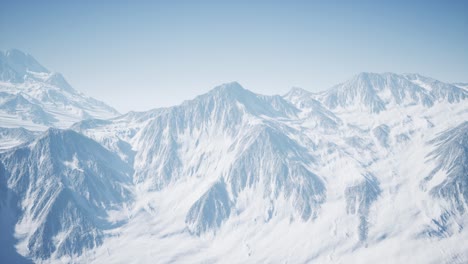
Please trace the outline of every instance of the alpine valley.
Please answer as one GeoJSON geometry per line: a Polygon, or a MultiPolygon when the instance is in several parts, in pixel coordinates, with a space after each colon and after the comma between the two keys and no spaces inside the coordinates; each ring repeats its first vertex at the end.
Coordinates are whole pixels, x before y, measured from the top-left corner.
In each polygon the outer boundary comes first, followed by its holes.
{"type": "Polygon", "coordinates": [[[223,84],[202,95],[173,107],[121,114],[109,106],[74,90],[61,74],[49,71],[31,56],[17,50],[0,52],[0,263],[352,263],[468,263],[468,85],[451,84],[416,74],[362,73],[325,91],[312,93],[300,88],[292,88],[287,94],[270,96],[253,93],[235,82],[223,84]]]}

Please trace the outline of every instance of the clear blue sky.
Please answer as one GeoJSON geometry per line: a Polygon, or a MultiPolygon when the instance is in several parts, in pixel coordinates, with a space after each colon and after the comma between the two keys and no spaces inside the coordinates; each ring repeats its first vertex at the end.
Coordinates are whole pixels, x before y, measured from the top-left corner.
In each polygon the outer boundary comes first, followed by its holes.
{"type": "Polygon", "coordinates": [[[410,1],[158,1],[43,1],[3,0],[0,4],[0,49],[17,48],[31,54],[48,69],[63,73],[74,88],[110,104],[123,112],[130,110],[141,110],[177,104],[207,91],[220,83],[238,81],[246,88],[262,94],[284,94],[294,85],[313,91],[323,90],[362,71],[381,72],[416,72],[450,82],[468,82],[468,1],[410,1]]]}

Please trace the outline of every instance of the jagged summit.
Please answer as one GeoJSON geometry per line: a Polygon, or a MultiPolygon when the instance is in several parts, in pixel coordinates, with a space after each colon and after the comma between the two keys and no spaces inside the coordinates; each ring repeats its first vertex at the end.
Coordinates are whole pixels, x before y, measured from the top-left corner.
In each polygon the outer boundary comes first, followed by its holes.
{"type": "Polygon", "coordinates": [[[209,92],[204,95],[199,96],[202,97],[216,97],[220,99],[236,100],[241,101],[251,97],[253,97],[257,95],[249,90],[248,90],[243,87],[237,82],[233,82],[225,83],[215,87],[209,91],[209,92]]]}
{"type": "Polygon", "coordinates": [[[0,51],[0,63],[7,66],[19,74],[24,74],[28,72],[45,73],[49,73],[49,70],[43,66],[32,56],[19,50],[15,49],[11,49],[4,52],[0,51]]]}
{"type": "Polygon", "coordinates": [[[388,108],[415,105],[421,105],[425,107],[432,107],[435,102],[443,101],[451,103],[458,102],[468,97],[468,95],[464,89],[429,78],[416,74],[406,74],[402,75],[393,73],[376,73],[364,72],[354,76],[349,80],[319,94],[316,98],[324,103],[329,109],[360,109],[374,113],[378,113],[388,108]]]}
{"type": "Polygon", "coordinates": [[[205,114],[224,115],[221,113],[228,112],[232,113],[229,117],[238,116],[242,113],[249,113],[253,115],[278,116],[284,116],[293,115],[298,111],[295,107],[278,95],[269,96],[257,94],[243,87],[237,82],[231,82],[217,86],[205,94],[199,96],[192,100],[186,101],[182,105],[173,107],[179,110],[181,106],[186,109],[193,108],[199,108],[195,111],[201,111],[205,114]]]}
{"type": "Polygon", "coordinates": [[[234,81],[230,82],[224,83],[212,89],[211,92],[228,93],[238,93],[248,91],[243,87],[238,83],[239,82],[234,81]]]}
{"type": "Polygon", "coordinates": [[[298,87],[292,87],[283,97],[287,98],[298,97],[306,96],[311,94],[312,93],[302,88],[298,87]]]}
{"type": "Polygon", "coordinates": [[[118,115],[117,111],[104,103],[83,95],[75,90],[73,88],[60,73],[50,71],[40,64],[30,55],[17,50],[10,50],[5,52],[0,52],[0,117],[10,119],[15,119],[19,121],[15,124],[8,125],[11,127],[18,127],[19,125],[33,130],[44,130],[51,126],[67,127],[78,121],[91,118],[110,118],[118,115]]]}
{"type": "Polygon", "coordinates": [[[27,81],[35,81],[42,82],[67,91],[71,93],[77,93],[65,79],[62,74],[50,71],[39,63],[34,57],[19,50],[13,49],[4,52],[0,51],[0,81],[19,83],[27,81]]]}

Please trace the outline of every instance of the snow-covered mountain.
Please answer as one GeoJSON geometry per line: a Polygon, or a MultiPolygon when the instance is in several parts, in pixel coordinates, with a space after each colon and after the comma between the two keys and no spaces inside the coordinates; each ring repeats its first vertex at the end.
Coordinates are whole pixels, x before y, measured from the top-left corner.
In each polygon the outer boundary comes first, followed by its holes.
{"type": "Polygon", "coordinates": [[[448,84],[426,77],[416,74],[408,74],[400,75],[392,73],[377,74],[373,73],[361,73],[345,83],[337,85],[329,90],[322,93],[317,96],[325,105],[331,109],[347,111],[353,108],[358,108],[372,112],[377,113],[391,107],[409,106],[415,104],[419,104],[428,107],[439,101],[458,102],[465,100],[468,96],[468,92],[464,89],[454,85],[448,84]]]}
{"type": "Polygon", "coordinates": [[[0,127],[22,127],[31,130],[45,130],[49,127],[67,128],[74,123],[84,119],[101,118],[109,118],[117,116],[118,112],[114,109],[99,101],[84,95],[74,90],[60,73],[51,72],[34,59],[31,55],[26,54],[18,50],[8,50],[5,52],[0,52],[0,127]]]}
{"type": "Polygon", "coordinates": [[[267,96],[254,93],[234,82],[221,85],[207,93],[173,107],[156,109],[146,112],[131,112],[108,120],[88,119],[74,124],[70,130],[49,130],[29,143],[5,150],[0,155],[0,194],[10,197],[0,207],[9,212],[1,221],[9,222],[7,255],[15,257],[15,253],[35,261],[56,262],[136,262],[140,263],[207,262],[277,263],[282,262],[305,263],[377,262],[390,263],[408,262],[417,263],[464,263],[468,261],[468,249],[463,242],[467,240],[468,176],[466,164],[468,110],[466,89],[415,74],[363,73],[342,84],[320,93],[312,93],[296,87],[283,96],[267,96]],[[53,196],[57,192],[65,192],[64,206],[53,196]]]}
{"type": "MultiPolygon", "coordinates": [[[[132,169],[116,155],[108,151],[97,143],[75,132],[68,130],[49,129],[42,135],[31,142],[0,154],[0,171],[2,175],[1,209],[3,223],[7,217],[17,223],[13,226],[2,226],[2,234],[15,234],[16,242],[16,248],[20,254],[34,257],[38,260],[80,254],[86,250],[102,244],[105,231],[119,225],[119,222],[109,216],[111,211],[123,208],[132,200],[131,183],[132,169]]],[[[13,238],[9,242],[15,242],[13,238]]]]}

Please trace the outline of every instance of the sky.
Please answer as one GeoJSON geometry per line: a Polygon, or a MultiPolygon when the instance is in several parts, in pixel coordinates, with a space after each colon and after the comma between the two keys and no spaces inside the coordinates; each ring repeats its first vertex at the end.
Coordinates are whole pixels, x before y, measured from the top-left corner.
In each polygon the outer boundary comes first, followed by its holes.
{"type": "Polygon", "coordinates": [[[47,1],[1,0],[0,5],[0,50],[15,48],[33,55],[39,62],[52,71],[61,72],[75,89],[109,104],[123,113],[132,110],[140,111],[177,104],[201,94],[222,83],[237,81],[245,88],[261,94],[284,94],[292,87],[300,87],[310,91],[321,91],[346,80],[360,72],[420,73],[446,82],[468,82],[468,1],[443,0],[371,1],[241,1],[104,1],[47,1]]]}

